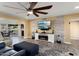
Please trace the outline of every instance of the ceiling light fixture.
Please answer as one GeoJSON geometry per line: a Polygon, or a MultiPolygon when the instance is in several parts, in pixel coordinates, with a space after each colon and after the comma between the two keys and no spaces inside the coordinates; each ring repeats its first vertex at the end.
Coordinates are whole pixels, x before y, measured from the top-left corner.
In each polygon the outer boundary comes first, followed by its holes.
{"type": "Polygon", "coordinates": [[[79,9],[79,6],[76,6],[75,9],[79,9]]]}
{"type": "Polygon", "coordinates": [[[28,14],[33,14],[33,12],[32,11],[28,11],[28,14]]]}

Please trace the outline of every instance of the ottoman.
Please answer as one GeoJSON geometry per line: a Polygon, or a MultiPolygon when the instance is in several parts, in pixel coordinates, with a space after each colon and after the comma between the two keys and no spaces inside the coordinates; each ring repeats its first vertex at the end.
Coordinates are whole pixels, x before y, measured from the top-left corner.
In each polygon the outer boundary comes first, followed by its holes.
{"type": "Polygon", "coordinates": [[[39,50],[39,45],[32,43],[28,43],[30,42],[23,41],[23,42],[13,45],[14,50],[18,51],[23,50],[25,50],[25,55],[28,56],[33,56],[38,54],[39,50]]]}

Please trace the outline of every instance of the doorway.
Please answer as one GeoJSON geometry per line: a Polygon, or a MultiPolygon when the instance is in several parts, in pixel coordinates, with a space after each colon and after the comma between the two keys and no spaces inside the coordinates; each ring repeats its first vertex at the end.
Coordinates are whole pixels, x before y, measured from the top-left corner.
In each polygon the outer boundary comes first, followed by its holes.
{"type": "Polygon", "coordinates": [[[70,24],[70,39],[79,40],[79,21],[71,21],[70,24]]]}
{"type": "Polygon", "coordinates": [[[79,21],[71,21],[70,24],[70,36],[71,42],[73,46],[79,49],[79,21]]]}

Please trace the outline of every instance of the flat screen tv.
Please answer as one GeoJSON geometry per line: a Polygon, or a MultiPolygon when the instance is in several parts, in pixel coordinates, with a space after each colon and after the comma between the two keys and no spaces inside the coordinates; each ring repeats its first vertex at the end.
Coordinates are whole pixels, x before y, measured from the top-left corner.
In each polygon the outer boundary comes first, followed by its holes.
{"type": "Polygon", "coordinates": [[[51,25],[50,21],[46,20],[40,20],[42,21],[38,21],[38,29],[43,30],[49,30],[50,29],[50,25],[51,25]]]}

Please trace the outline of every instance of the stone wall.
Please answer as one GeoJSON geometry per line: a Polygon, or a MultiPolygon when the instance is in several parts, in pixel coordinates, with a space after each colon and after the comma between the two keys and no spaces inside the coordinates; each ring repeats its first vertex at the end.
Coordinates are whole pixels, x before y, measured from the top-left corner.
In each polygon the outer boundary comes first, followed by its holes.
{"type": "Polygon", "coordinates": [[[54,22],[54,31],[55,29],[54,33],[55,37],[54,36],[55,40],[55,41],[60,40],[63,42],[64,40],[64,16],[60,16],[56,17],[56,18],[54,22]]]}

